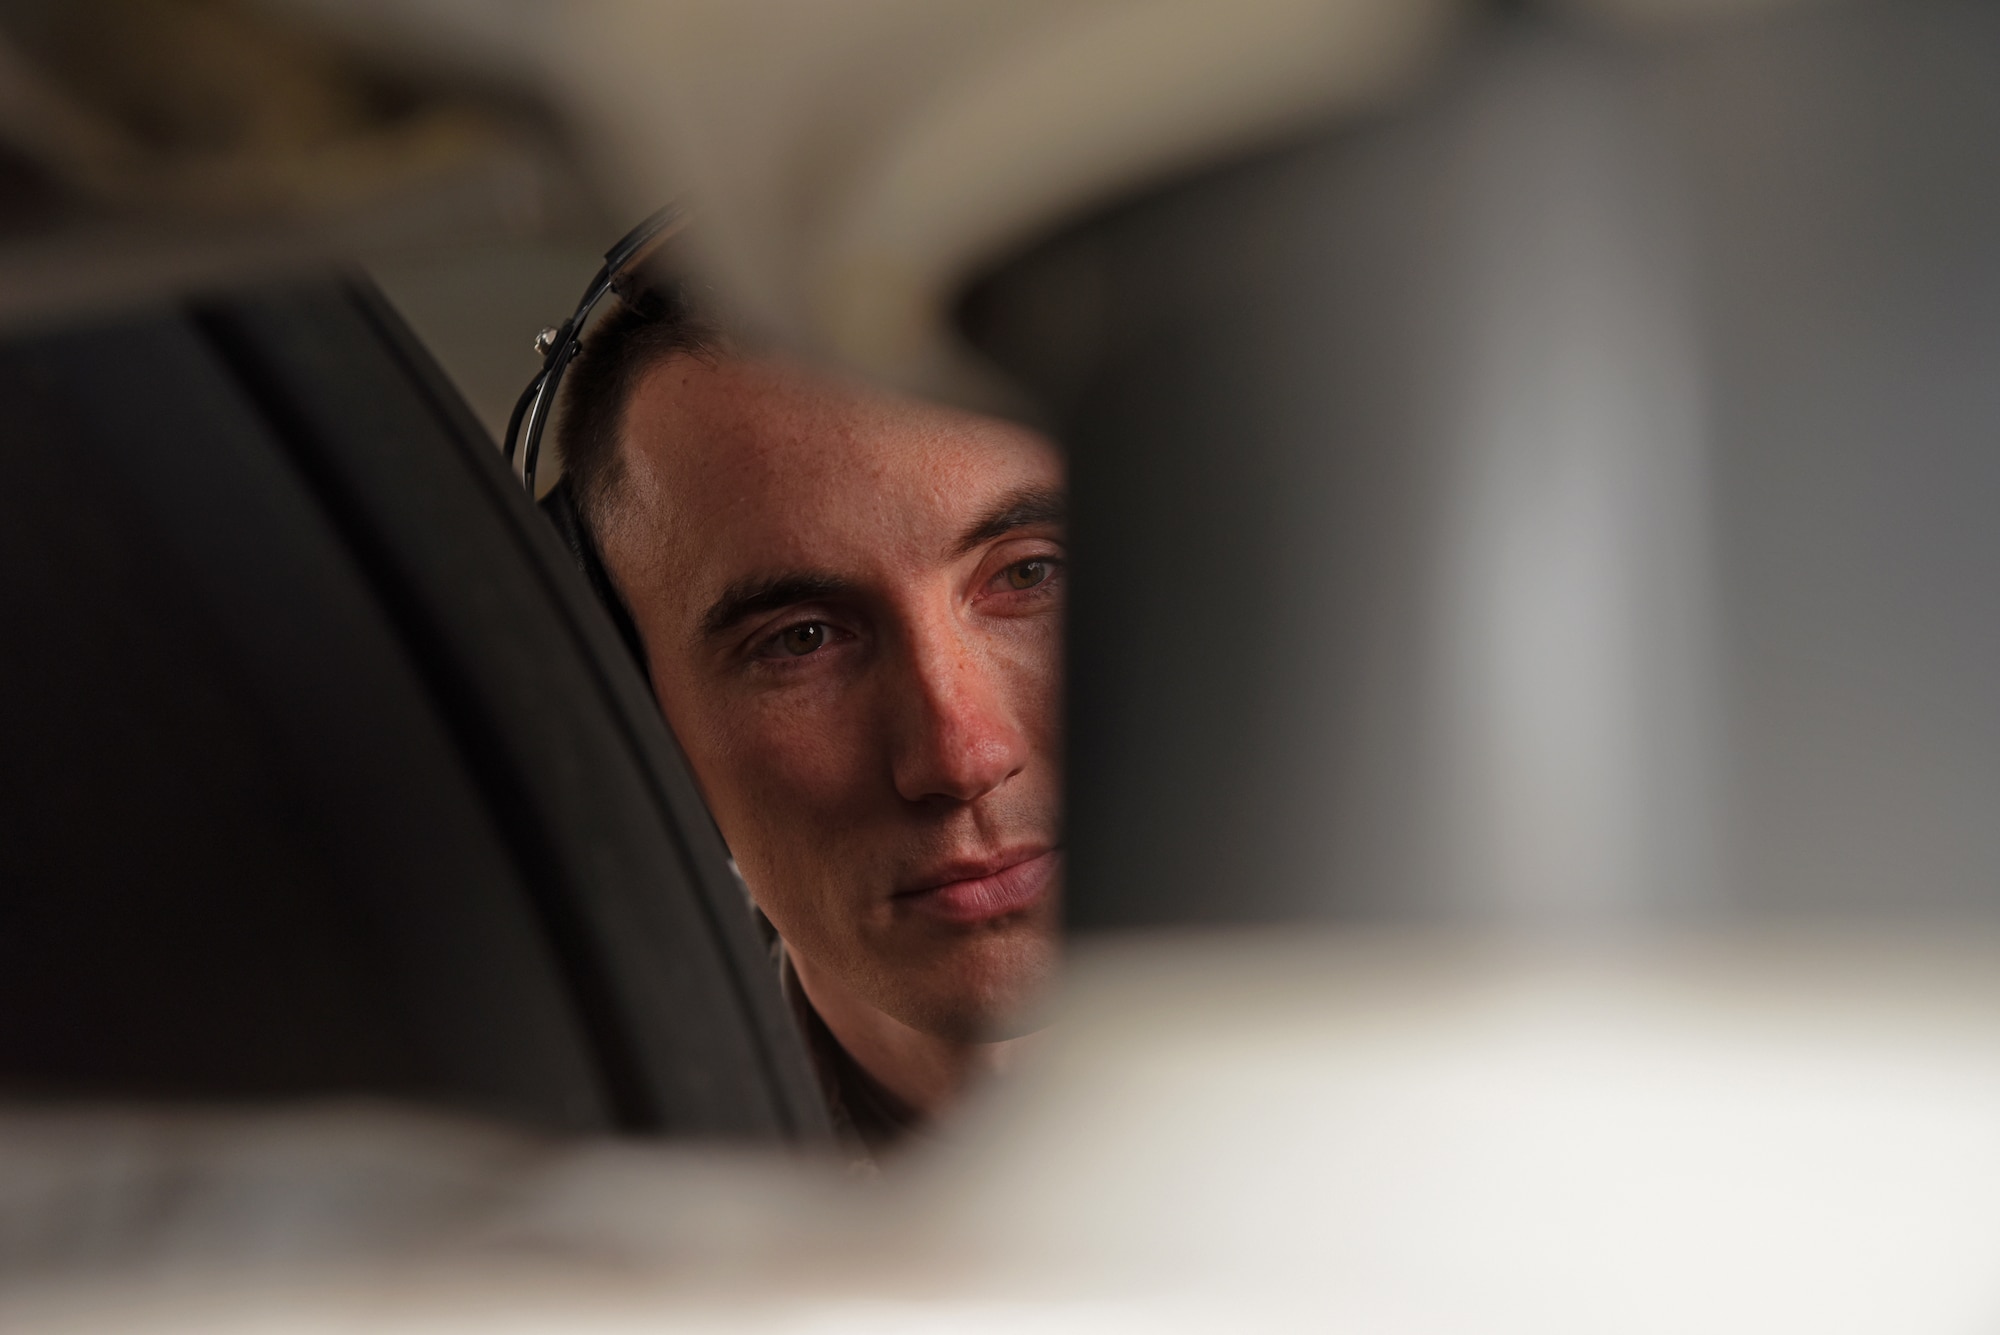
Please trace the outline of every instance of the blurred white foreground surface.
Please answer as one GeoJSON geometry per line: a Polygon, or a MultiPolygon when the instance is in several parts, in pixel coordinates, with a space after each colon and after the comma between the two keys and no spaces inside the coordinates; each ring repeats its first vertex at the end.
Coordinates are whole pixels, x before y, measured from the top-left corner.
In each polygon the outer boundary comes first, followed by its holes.
{"type": "Polygon", "coordinates": [[[0,1329],[27,1331],[655,1330],[861,1331],[1144,1330],[1971,1332],[2000,1324],[2000,949],[1991,943],[1779,942],[1549,948],[1296,935],[1162,938],[1094,949],[1077,966],[1065,1015],[1032,1065],[929,1147],[867,1182],[816,1166],[617,1145],[554,1145],[377,1109],[233,1119],[15,1114],[0,1125],[0,1245],[6,1270],[0,1329]]]}

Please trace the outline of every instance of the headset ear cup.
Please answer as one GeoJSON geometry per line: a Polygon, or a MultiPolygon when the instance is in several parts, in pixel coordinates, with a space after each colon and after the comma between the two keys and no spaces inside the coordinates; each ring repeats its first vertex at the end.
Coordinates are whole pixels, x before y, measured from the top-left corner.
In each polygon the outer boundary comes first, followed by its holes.
{"type": "Polygon", "coordinates": [[[621,638],[643,677],[651,684],[643,643],[631,615],[614,585],[576,505],[568,479],[564,478],[557,483],[540,502],[540,507],[560,534],[575,563],[584,575],[597,599],[610,616],[621,638]]]}

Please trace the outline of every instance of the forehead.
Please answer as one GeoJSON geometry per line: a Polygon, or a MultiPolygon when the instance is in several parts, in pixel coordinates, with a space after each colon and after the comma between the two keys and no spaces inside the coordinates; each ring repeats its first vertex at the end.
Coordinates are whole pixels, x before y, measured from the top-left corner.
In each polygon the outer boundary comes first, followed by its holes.
{"type": "Polygon", "coordinates": [[[1061,462],[1045,438],[1012,424],[890,394],[801,366],[773,361],[677,356],[653,370],[636,386],[623,420],[620,544],[647,547],[648,563],[711,589],[747,575],[799,568],[860,575],[943,560],[964,528],[1011,490],[1060,484],[1061,462]]]}

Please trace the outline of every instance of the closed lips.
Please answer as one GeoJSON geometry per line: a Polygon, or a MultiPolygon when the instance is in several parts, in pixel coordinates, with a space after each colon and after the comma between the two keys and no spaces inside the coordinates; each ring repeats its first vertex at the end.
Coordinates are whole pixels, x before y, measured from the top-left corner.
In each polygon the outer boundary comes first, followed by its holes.
{"type": "Polygon", "coordinates": [[[1047,897],[1060,865],[1060,851],[1049,849],[1012,860],[956,866],[943,873],[943,879],[919,889],[898,893],[896,900],[916,912],[947,921],[965,923],[984,921],[1033,908],[1047,897]]]}

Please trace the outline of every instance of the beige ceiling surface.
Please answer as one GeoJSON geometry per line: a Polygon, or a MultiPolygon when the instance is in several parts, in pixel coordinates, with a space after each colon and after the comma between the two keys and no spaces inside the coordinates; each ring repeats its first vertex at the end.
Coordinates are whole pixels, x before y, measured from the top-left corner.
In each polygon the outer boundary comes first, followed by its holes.
{"type": "Polygon", "coordinates": [[[711,268],[751,321],[902,384],[938,391],[966,390],[940,308],[968,268],[1070,212],[1130,185],[1389,93],[1444,33],[1445,0],[1036,0],[957,6],[882,0],[827,6],[789,0],[661,6],[622,0],[578,3],[556,76],[633,171],[618,183],[632,209],[678,185],[714,224],[702,232],[711,268]]]}
{"type": "MultiPolygon", "coordinates": [[[[706,221],[695,241],[723,295],[749,325],[915,389],[976,398],[981,387],[942,315],[970,270],[1073,213],[1134,186],[1282,135],[1292,127],[1376,106],[1416,79],[1483,7],[1463,0],[577,0],[549,6],[464,0],[291,0],[359,31],[402,34],[532,81],[569,122],[609,209],[636,218],[670,195],[695,205],[706,221]]],[[[1781,7],[1801,0],[1556,0],[1547,8],[1643,31],[1781,7]]]]}
{"type": "Polygon", "coordinates": [[[928,0],[572,0],[560,6],[470,5],[461,0],[284,0],[367,40],[474,62],[501,76],[531,81],[567,122],[609,210],[636,218],[670,196],[694,204],[704,221],[695,243],[723,298],[749,327],[913,388],[977,396],[977,374],[959,354],[942,315],[968,269],[1077,210],[1158,175],[1201,164],[1306,123],[1387,98],[1441,49],[1463,7],[1454,0],[1010,0],[1006,3],[933,3],[928,0]]]}
{"type": "MultiPolygon", "coordinates": [[[[1470,0],[188,0],[86,0],[34,11],[92,38],[59,89],[0,42],[0,134],[97,202],[74,226],[9,235],[0,308],[60,308],[83,290],[130,291],[147,270],[206,274],[310,238],[318,250],[607,234],[671,197],[694,206],[704,223],[691,239],[720,296],[745,326],[912,388],[958,397],[983,397],[979,372],[956,344],[944,312],[970,272],[1040,232],[1136,186],[1255,147],[1297,127],[1378,107],[1418,81],[1485,7],[1470,0]],[[132,114],[137,94],[192,116],[184,152],[147,155],[70,112],[132,114]],[[414,75],[430,110],[377,123],[366,114],[365,79],[341,64],[340,46],[414,75]],[[137,202],[173,224],[140,247],[121,212],[137,202]],[[202,138],[218,111],[239,131],[223,153],[202,138]],[[203,58],[188,68],[161,43],[203,58]]],[[[1796,0],[1550,0],[1547,6],[1641,28],[1801,2],[1796,0]]]]}

